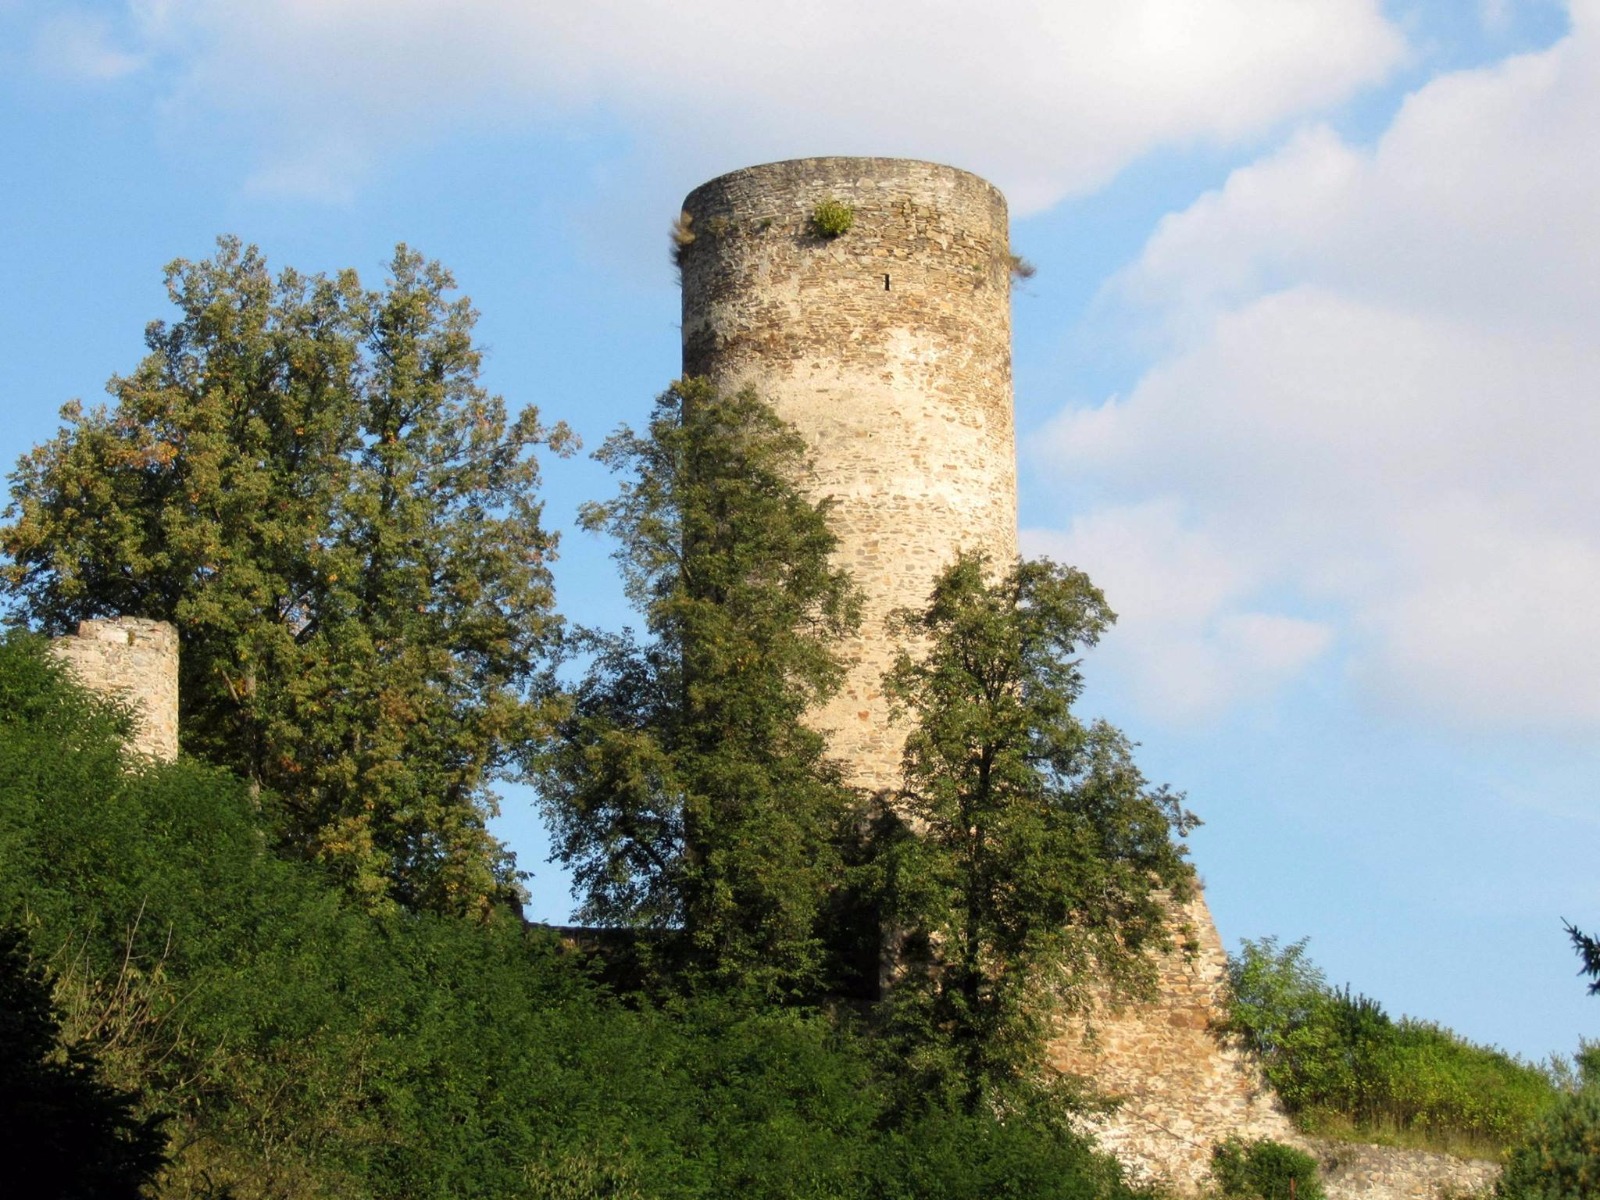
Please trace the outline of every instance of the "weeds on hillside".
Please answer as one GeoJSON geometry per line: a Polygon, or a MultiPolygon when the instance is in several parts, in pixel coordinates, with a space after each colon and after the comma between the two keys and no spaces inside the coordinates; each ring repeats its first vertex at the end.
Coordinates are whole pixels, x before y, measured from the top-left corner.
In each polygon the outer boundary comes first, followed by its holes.
{"type": "Polygon", "coordinates": [[[1407,1018],[1392,1019],[1373,998],[1332,986],[1306,956],[1304,939],[1281,947],[1275,938],[1243,942],[1241,953],[1229,965],[1230,993],[1226,1029],[1258,1056],[1267,1077],[1302,1130],[1316,1135],[1431,1150],[1466,1157],[1496,1158],[1556,1102],[1560,1087],[1551,1072],[1492,1047],[1479,1046],[1434,1023],[1407,1018]]]}

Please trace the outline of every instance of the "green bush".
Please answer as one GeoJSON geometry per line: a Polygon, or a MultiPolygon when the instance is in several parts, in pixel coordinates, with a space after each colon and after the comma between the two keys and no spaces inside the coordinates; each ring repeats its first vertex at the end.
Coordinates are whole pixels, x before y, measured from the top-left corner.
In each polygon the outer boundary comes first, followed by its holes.
{"type": "Polygon", "coordinates": [[[851,230],[856,214],[852,205],[830,198],[819,202],[811,213],[810,225],[814,234],[820,237],[830,239],[836,238],[851,230]]]}
{"type": "Polygon", "coordinates": [[[103,1200],[137,1200],[165,1162],[162,1117],[135,1117],[135,1095],[105,1084],[95,1057],[82,1047],[62,1044],[60,1018],[46,971],[32,959],[25,933],[16,926],[0,923],[0,1148],[0,1166],[12,1194],[29,1196],[94,1197],[103,1200]]]}
{"type": "Polygon", "coordinates": [[[1233,1137],[1215,1145],[1212,1157],[1212,1176],[1223,1197],[1240,1200],[1326,1200],[1320,1183],[1316,1161],[1312,1156],[1285,1144],[1268,1139],[1249,1141],[1233,1137]]]}
{"type": "Polygon", "coordinates": [[[1509,1152],[1503,1173],[1493,1192],[1497,1200],[1589,1200],[1600,1195],[1600,1088],[1592,1086],[1562,1097],[1509,1152]]]}

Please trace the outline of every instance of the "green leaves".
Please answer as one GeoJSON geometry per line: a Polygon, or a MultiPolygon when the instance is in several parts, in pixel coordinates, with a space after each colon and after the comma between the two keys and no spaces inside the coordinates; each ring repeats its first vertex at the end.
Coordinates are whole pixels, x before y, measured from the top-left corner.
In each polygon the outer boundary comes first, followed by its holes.
{"type": "Polygon", "coordinates": [[[485,829],[495,778],[515,774],[551,716],[547,655],[558,631],[549,566],[556,539],[541,527],[536,447],[562,451],[571,439],[564,427],[544,428],[532,408],[515,415],[478,384],[481,357],[471,338],[475,314],[443,267],[399,246],[382,289],[367,291],[351,271],[332,278],[283,271],[275,280],[257,250],[223,238],[214,259],[171,264],[166,283],[179,319],[147,328],[148,355],[131,375],[110,381],[113,408],[64,410],[65,428],[19,463],[1,543],[12,559],[0,571],[15,616],[54,632],[86,617],[121,613],[175,621],[182,637],[181,713],[184,748],[247,777],[279,820],[284,846],[328,865],[363,902],[475,913],[517,891],[505,854],[485,829]]]}
{"type": "Polygon", "coordinates": [[[584,526],[613,535],[627,592],[644,615],[650,641],[590,634],[593,663],[545,757],[542,779],[559,858],[571,867],[584,896],[585,920],[677,931],[678,968],[691,977],[770,998],[815,988],[823,954],[818,918],[837,871],[833,834],[854,800],[825,756],[823,739],[801,720],[807,709],[838,687],[843,674],[832,646],[858,622],[858,601],[844,574],[831,566],[826,507],[807,500],[797,486],[807,469],[803,441],[753,394],[718,395],[704,381],[682,381],[660,397],[646,435],[622,428],[595,456],[623,477],[616,498],[584,508],[584,526]]]}
{"type": "Polygon", "coordinates": [[[890,928],[899,930],[900,974],[889,1001],[912,1040],[942,1039],[950,1051],[943,1068],[931,1047],[923,1051],[935,1072],[953,1071],[970,1110],[988,1090],[1027,1078],[1037,1065],[1051,1016],[1097,979],[1136,988],[1150,978],[1143,951],[1168,944],[1166,899],[1186,896],[1192,876],[1173,837],[1194,821],[1164,789],[1150,789],[1132,761],[1130,742],[1108,724],[1084,725],[1071,711],[1082,686],[1076,652],[1094,643],[1113,618],[1101,595],[1081,572],[1044,561],[1018,563],[991,582],[985,557],[966,553],[937,579],[925,610],[898,613],[894,625],[907,644],[884,686],[912,727],[905,747],[903,788],[893,803],[904,826],[890,837],[887,906],[890,928]]]}
{"type": "Polygon", "coordinates": [[[1229,1027],[1259,1059],[1270,1082],[1299,1123],[1309,1131],[1400,1135],[1434,1148],[1499,1151],[1554,1100],[1555,1090],[1544,1072],[1492,1048],[1474,1045],[1438,1025],[1408,1018],[1393,1021],[1376,1001],[1345,988],[1333,988],[1305,954],[1305,939],[1283,946],[1272,937],[1243,941],[1240,955],[1229,960],[1229,1027]]]}

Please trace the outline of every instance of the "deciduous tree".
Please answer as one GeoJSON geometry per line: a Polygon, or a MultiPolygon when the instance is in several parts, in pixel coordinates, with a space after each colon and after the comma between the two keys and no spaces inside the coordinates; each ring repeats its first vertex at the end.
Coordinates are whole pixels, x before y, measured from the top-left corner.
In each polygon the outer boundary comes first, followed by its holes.
{"type": "Polygon", "coordinates": [[[12,477],[2,579],[16,619],[59,633],[81,619],[119,613],[174,621],[182,634],[181,715],[184,748],[242,773],[278,807],[285,845],[333,868],[366,903],[473,912],[514,887],[504,851],[484,827],[496,801],[490,786],[545,726],[545,653],[557,628],[548,563],[556,540],[541,527],[535,446],[563,447],[564,427],[545,428],[531,407],[514,416],[480,385],[473,310],[443,267],[399,246],[384,287],[368,291],[349,270],[331,278],[285,270],[275,280],[257,250],[223,238],[213,259],[170,264],[165,282],[178,319],[148,326],[148,355],[131,374],[110,380],[111,408],[66,407],[62,432],[24,457],[12,477]]]}
{"type": "Polygon", "coordinates": [[[559,858],[573,869],[589,921],[678,932],[691,975],[773,997],[813,985],[822,955],[816,917],[836,871],[831,839],[852,798],[802,714],[839,686],[843,672],[834,646],[858,621],[858,603],[846,574],[829,563],[834,544],[824,504],[811,501],[798,489],[806,467],[804,441],[752,392],[722,395],[691,379],[662,394],[644,435],[623,427],[596,456],[624,479],[616,499],[586,507],[582,524],[613,535],[628,594],[644,616],[649,638],[595,637],[596,658],[546,759],[544,785],[559,858]]]}
{"type": "Polygon", "coordinates": [[[1084,724],[1072,710],[1082,688],[1077,651],[1095,642],[1114,616],[1083,573],[1045,561],[1018,562],[991,582],[983,554],[964,554],[935,581],[927,608],[898,613],[895,624],[905,646],[886,680],[887,691],[911,723],[897,808],[904,825],[888,859],[888,910],[899,969],[887,1002],[897,1023],[924,1035],[923,1053],[975,1110],[987,1094],[1035,1072],[1052,1015],[1103,980],[1134,989],[1151,981],[1145,951],[1170,944],[1170,903],[1190,894],[1192,874],[1174,837],[1194,822],[1173,793],[1146,784],[1124,735],[1105,723],[1084,724]]]}

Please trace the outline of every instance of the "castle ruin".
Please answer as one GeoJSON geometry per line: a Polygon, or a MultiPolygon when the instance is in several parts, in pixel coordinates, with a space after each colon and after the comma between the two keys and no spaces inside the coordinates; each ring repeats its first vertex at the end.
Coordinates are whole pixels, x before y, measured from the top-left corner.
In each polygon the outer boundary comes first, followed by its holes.
{"type": "Polygon", "coordinates": [[[175,761],[178,753],[178,635],[174,626],[166,622],[130,617],[81,621],[75,634],[53,639],[51,649],[84,687],[129,705],[136,724],[128,747],[133,753],[162,762],[175,761]]]}
{"type": "MultiPolygon", "coordinates": [[[[786,161],[733,171],[694,189],[684,201],[680,230],[683,307],[683,369],[727,391],[750,385],[807,439],[815,463],[810,489],[832,499],[839,557],[864,593],[864,624],[846,653],[851,667],[840,694],[813,717],[858,786],[877,792],[898,785],[904,732],[890,722],[880,681],[896,650],[883,621],[895,608],[923,606],[935,575],[962,549],[981,549],[1003,566],[1017,554],[1017,502],[1011,362],[1010,290],[1013,266],[1005,198],[988,182],[952,167],[899,159],[830,157],[786,161]],[[814,227],[817,208],[830,200],[854,213],[848,231],[831,237],[814,227]]],[[[1193,929],[1200,951],[1165,955],[1157,1001],[1119,1008],[1109,1004],[1063,1031],[1050,1050],[1053,1064],[1124,1100],[1096,1132],[1137,1173],[1192,1187],[1204,1179],[1213,1142],[1232,1134],[1295,1140],[1294,1131],[1251,1065],[1214,1035],[1226,957],[1203,898],[1198,896],[1179,918],[1193,929]]]]}
{"type": "MultiPolygon", "coordinates": [[[[924,604],[933,578],[962,549],[983,549],[1000,565],[1016,556],[1016,481],[1010,346],[1011,257],[1005,198],[971,173],[931,163],[879,158],[813,158],[756,166],[721,176],[692,191],[682,206],[683,368],[727,391],[751,386],[806,437],[814,460],[813,492],[830,498],[839,556],[865,594],[863,629],[845,652],[851,666],[840,694],[813,717],[858,786],[878,793],[898,784],[904,731],[891,724],[880,681],[895,652],[883,622],[892,610],[924,604]],[[850,208],[854,223],[840,236],[815,229],[814,212],[827,200],[850,208]]],[[[1162,956],[1157,999],[1125,1005],[1105,994],[1092,1014],[1064,1025],[1048,1051],[1056,1069],[1087,1078],[1122,1105],[1092,1125],[1101,1142],[1142,1178],[1164,1180],[1189,1193],[1204,1186],[1212,1144],[1228,1136],[1271,1137],[1317,1151],[1332,1200],[1399,1200],[1483,1185],[1495,1168],[1423,1152],[1308,1142],[1294,1130],[1250,1061],[1215,1034],[1227,960],[1202,894],[1174,918],[1192,932],[1199,951],[1162,956]]],[[[85,621],[51,647],[84,686],[128,703],[136,719],[131,751],[158,761],[173,761],[178,752],[178,635],[169,623],[124,617],[85,621]]]]}

